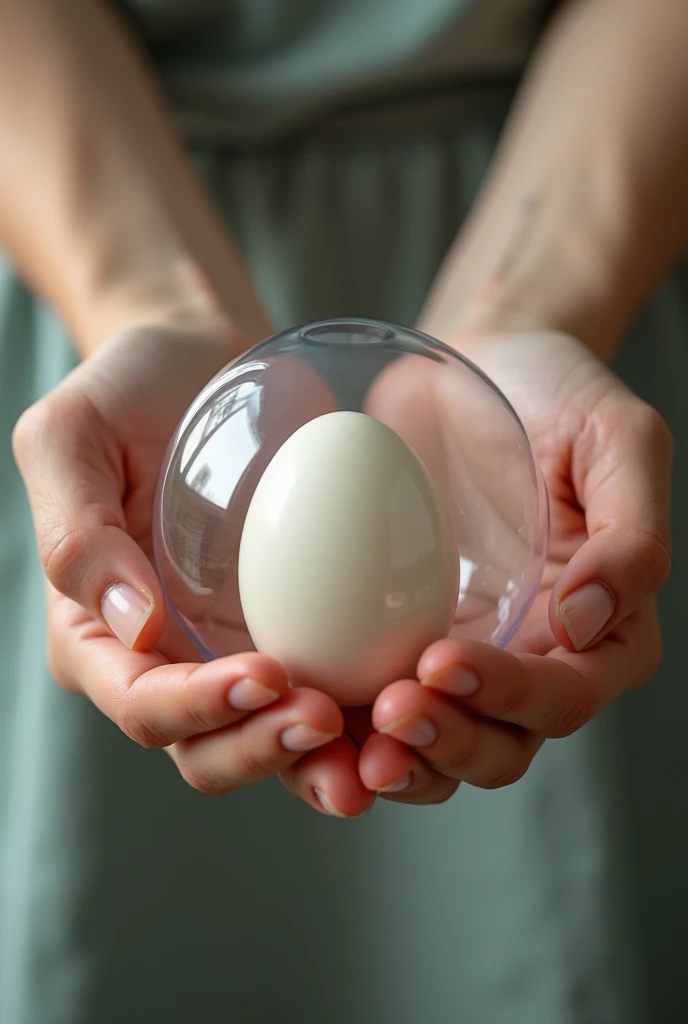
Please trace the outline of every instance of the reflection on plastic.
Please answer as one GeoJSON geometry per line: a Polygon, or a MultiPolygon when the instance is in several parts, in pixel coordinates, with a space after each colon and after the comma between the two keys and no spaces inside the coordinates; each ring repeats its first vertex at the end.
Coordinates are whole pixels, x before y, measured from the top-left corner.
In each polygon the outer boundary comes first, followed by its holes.
{"type": "MultiPolygon", "coordinates": [[[[238,557],[245,517],[258,483],[277,451],[294,432],[313,419],[338,410],[361,411],[392,428],[420,458],[434,482],[447,515],[453,550],[460,554],[461,584],[452,633],[504,646],[515,634],[540,586],[548,536],[547,500],[542,477],[522,425],[508,402],[484,375],[452,350],[413,331],[371,321],[332,321],[294,329],[267,341],[228,366],[199,395],[180,424],[161,475],[154,519],[155,554],[160,575],[172,610],[205,658],[251,646],[238,589],[238,557]]],[[[399,597],[403,588],[392,587],[380,599],[389,610],[402,609],[409,596],[399,597]]],[[[403,506],[415,500],[401,488],[392,500],[403,506]]],[[[399,558],[403,560],[408,541],[399,525],[399,558]]],[[[310,571],[306,555],[301,572],[310,571]]],[[[284,480],[284,501],[291,481],[284,480]]]]}

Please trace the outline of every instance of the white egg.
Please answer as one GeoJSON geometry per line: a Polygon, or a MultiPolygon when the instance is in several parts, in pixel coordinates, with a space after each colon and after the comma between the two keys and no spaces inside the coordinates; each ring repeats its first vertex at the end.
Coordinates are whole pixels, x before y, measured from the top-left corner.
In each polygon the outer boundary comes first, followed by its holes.
{"type": "Polygon", "coordinates": [[[415,675],[418,658],[428,644],[448,634],[455,613],[458,589],[458,556],[434,485],[420,459],[392,429],[360,412],[335,412],[316,418],[297,430],[276,453],[259,481],[247,513],[239,551],[239,590],[245,619],[256,649],[282,662],[293,685],[311,685],[329,693],[343,706],[369,704],[390,681],[415,675]]]}

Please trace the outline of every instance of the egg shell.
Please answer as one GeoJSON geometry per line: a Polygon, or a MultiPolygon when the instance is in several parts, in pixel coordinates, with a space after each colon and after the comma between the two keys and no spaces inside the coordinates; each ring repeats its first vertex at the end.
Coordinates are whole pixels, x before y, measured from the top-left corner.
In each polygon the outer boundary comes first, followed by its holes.
{"type": "Polygon", "coordinates": [[[415,675],[417,662],[426,646],[449,633],[458,596],[458,554],[433,482],[419,458],[392,429],[363,413],[338,411],[313,419],[295,432],[276,453],[258,483],[247,512],[240,545],[238,568],[239,590],[246,623],[256,649],[282,662],[293,685],[311,685],[331,694],[341,706],[370,704],[388,682],[415,675]]]}

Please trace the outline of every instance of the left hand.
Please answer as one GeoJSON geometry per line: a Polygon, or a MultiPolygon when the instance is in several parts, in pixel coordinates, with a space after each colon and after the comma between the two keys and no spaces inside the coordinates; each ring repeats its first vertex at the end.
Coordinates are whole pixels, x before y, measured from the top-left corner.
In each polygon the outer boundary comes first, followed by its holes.
{"type": "MultiPolygon", "coordinates": [[[[388,799],[410,803],[437,803],[449,798],[461,780],[488,790],[520,780],[545,739],[571,735],[618,695],[650,679],[660,658],[660,636],[654,595],[667,579],[670,565],[669,502],[672,440],[660,416],[630,391],[585,346],[564,334],[544,332],[467,339],[463,350],[496,382],[520,414],[542,467],[550,497],[551,536],[542,587],[527,619],[507,651],[453,637],[431,645],[420,658],[416,679],[395,681],[380,694],[372,708],[347,711],[348,736],[302,760],[284,776],[289,788],[308,799],[316,771],[319,779],[320,805],[314,793],[310,804],[344,816],[357,815],[368,807],[351,778],[351,746],[360,746],[359,773],[367,789],[388,799]]],[[[445,428],[452,425],[452,396],[436,373],[422,380],[401,361],[388,371],[374,401],[385,401],[387,423],[391,404],[406,409],[409,396],[432,404],[445,428]]]]}
{"type": "MultiPolygon", "coordinates": [[[[21,416],[14,435],[15,452],[30,496],[39,550],[48,581],[48,662],[56,683],[89,699],[128,736],[143,747],[165,749],[188,785],[207,793],[226,793],[273,775],[343,732],[343,715],[331,696],[307,687],[289,688],[286,673],[276,661],[252,651],[249,638],[239,622],[228,638],[227,655],[206,665],[166,609],[164,596],[152,563],[152,504],[157,476],[171,433],[198,390],[245,342],[225,318],[192,314],[176,324],[134,323],[99,346],[77,369],[21,416]]],[[[285,359],[267,372],[278,372],[286,407],[275,412],[298,417],[330,412],[332,393],[285,359]],[[297,406],[289,398],[296,389],[305,393],[297,406]]],[[[355,758],[350,772],[363,799],[373,800],[358,778],[355,758]]]]}

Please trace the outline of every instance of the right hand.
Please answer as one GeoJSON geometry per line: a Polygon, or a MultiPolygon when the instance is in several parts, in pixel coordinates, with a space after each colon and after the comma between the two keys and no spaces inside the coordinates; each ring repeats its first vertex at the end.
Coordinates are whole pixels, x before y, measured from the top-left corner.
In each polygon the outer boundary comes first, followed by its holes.
{"type": "MultiPolygon", "coordinates": [[[[48,651],[50,670],[60,686],[88,697],[132,739],[147,748],[166,748],[187,782],[205,793],[225,793],[268,776],[291,770],[298,760],[302,791],[316,808],[318,789],[353,816],[368,808],[373,798],[358,779],[355,750],[340,738],[344,727],[342,712],[331,698],[311,688],[290,689],[284,669],[272,660],[251,650],[248,635],[242,637],[236,653],[204,665],[174,622],[167,617],[161,587],[151,563],[151,508],[157,476],[169,439],[192,398],[232,356],[227,325],[202,323],[196,328],[137,327],[123,332],[107,341],[56,388],[22,415],[13,435],[15,454],[29,493],[41,558],[48,581],[48,651]],[[329,744],[344,768],[334,778],[327,758],[309,764],[305,754],[329,744]]],[[[329,393],[312,399],[327,406],[329,393]]]]}

